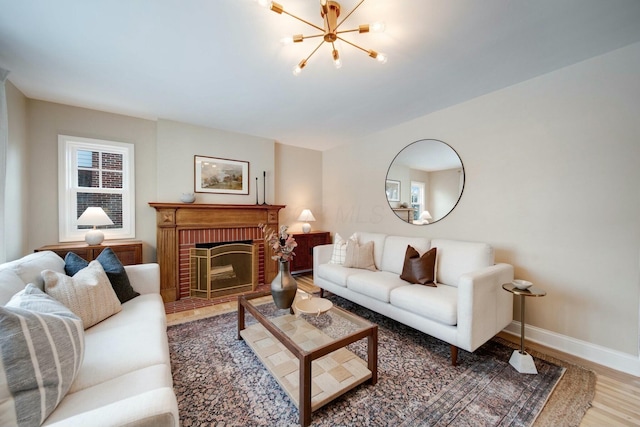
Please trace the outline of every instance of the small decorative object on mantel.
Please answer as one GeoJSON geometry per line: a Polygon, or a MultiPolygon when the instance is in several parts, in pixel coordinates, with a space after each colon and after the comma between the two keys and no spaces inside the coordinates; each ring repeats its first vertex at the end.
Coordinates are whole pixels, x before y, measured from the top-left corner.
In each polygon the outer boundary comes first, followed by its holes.
{"type": "Polygon", "coordinates": [[[288,226],[284,225],[280,226],[278,234],[265,225],[259,224],[264,234],[265,246],[269,247],[275,252],[271,258],[279,262],[279,270],[271,285],[271,292],[275,305],[281,309],[286,309],[290,308],[295,298],[297,290],[297,283],[291,274],[289,261],[295,256],[294,250],[297,244],[294,238],[287,233],[288,226]]]}
{"type": "Polygon", "coordinates": [[[194,203],[195,201],[195,197],[194,193],[182,193],[180,200],[184,203],[194,203]]]}

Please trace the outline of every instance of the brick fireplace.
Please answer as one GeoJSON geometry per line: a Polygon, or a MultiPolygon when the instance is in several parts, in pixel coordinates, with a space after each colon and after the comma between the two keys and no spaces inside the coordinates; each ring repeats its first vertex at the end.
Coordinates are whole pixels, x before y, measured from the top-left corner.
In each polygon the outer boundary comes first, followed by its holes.
{"type": "Polygon", "coordinates": [[[148,203],[157,210],[157,260],[160,265],[161,279],[161,294],[165,302],[175,301],[189,296],[190,271],[189,266],[189,250],[199,243],[213,243],[243,241],[251,241],[257,246],[258,266],[258,283],[269,283],[277,273],[277,263],[265,255],[262,231],[258,228],[258,224],[266,224],[277,231],[279,226],[277,213],[285,206],[279,205],[239,205],[160,203],[148,203]]]}

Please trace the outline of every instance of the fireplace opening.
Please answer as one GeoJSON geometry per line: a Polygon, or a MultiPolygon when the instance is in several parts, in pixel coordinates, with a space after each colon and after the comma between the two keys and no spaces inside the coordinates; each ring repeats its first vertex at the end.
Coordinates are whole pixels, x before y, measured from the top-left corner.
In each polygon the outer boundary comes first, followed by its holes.
{"type": "Polygon", "coordinates": [[[190,297],[209,299],[250,291],[254,291],[257,285],[258,277],[256,246],[250,241],[242,241],[227,243],[201,243],[190,249],[190,297]]]}

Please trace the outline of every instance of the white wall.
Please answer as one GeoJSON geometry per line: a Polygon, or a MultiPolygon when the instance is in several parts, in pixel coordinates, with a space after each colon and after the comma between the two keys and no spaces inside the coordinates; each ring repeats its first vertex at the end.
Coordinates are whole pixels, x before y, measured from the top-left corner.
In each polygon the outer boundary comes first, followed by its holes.
{"type": "Polygon", "coordinates": [[[6,180],[5,231],[6,259],[11,260],[21,257],[27,250],[27,224],[28,200],[25,196],[28,192],[28,175],[27,158],[28,154],[27,123],[27,99],[14,85],[7,81],[5,85],[7,97],[8,119],[8,139],[6,180]]]}
{"type": "Polygon", "coordinates": [[[530,280],[549,293],[546,297],[527,302],[527,322],[535,327],[626,355],[637,362],[638,351],[640,282],[640,119],[640,43],[627,47],[417,119],[324,153],[323,160],[324,211],[328,229],[343,235],[359,230],[487,242],[496,248],[497,261],[513,263],[517,277],[530,280]],[[435,224],[419,227],[399,221],[387,207],[384,191],[385,173],[395,155],[408,143],[425,138],[442,139],[457,150],[465,167],[466,183],[460,203],[449,216],[435,224]]]}
{"type": "Polygon", "coordinates": [[[41,101],[28,99],[28,160],[24,165],[28,180],[28,192],[22,197],[28,197],[29,204],[28,221],[28,252],[40,246],[58,243],[58,201],[57,166],[58,134],[62,134],[132,143],[135,147],[136,191],[136,239],[144,241],[143,252],[144,262],[155,260],[156,219],[154,209],[148,206],[148,202],[156,200],[156,152],[155,145],[157,124],[153,121],[41,101]]]}
{"type": "Polygon", "coordinates": [[[166,120],[159,120],[157,124],[157,196],[155,202],[179,202],[182,193],[194,193],[194,155],[222,158],[249,162],[249,195],[202,193],[196,193],[196,203],[241,204],[256,204],[256,177],[258,177],[259,204],[264,203],[263,172],[266,172],[266,203],[275,205],[274,182],[274,141],[262,138],[166,120]]]}
{"type": "Polygon", "coordinates": [[[286,208],[280,211],[280,223],[289,226],[289,232],[300,232],[303,223],[296,221],[303,209],[310,209],[316,219],[315,222],[310,223],[312,230],[319,230],[326,231],[322,211],[322,152],[314,150],[295,147],[276,143],[276,158],[275,168],[277,172],[275,181],[276,185],[276,204],[286,205],[286,208]]]}

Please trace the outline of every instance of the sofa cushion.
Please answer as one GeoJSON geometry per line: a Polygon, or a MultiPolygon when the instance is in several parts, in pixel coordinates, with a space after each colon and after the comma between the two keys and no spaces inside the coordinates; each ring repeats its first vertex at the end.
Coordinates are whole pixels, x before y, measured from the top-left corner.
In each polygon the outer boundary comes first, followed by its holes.
{"type": "Polygon", "coordinates": [[[113,328],[105,328],[100,324],[84,331],[86,346],[84,362],[77,377],[72,386],[70,392],[76,392],[118,377],[153,365],[164,364],[170,365],[170,359],[166,326],[160,322],[145,321],[113,328]]]}
{"type": "Polygon", "coordinates": [[[405,281],[405,286],[394,288],[390,294],[390,303],[397,308],[403,309],[426,318],[434,320],[447,325],[457,325],[457,307],[458,291],[456,287],[444,285],[433,287],[417,285],[407,285],[405,281]]]}
{"type": "Polygon", "coordinates": [[[11,299],[13,295],[25,288],[25,284],[22,280],[14,271],[10,269],[0,270],[0,306],[4,305],[11,299]]]}
{"type": "Polygon", "coordinates": [[[422,256],[413,247],[409,245],[406,250],[403,270],[400,278],[413,284],[418,284],[430,286],[436,286],[435,282],[435,268],[437,248],[433,248],[424,253],[422,256]]]}
{"type": "Polygon", "coordinates": [[[383,252],[385,240],[387,236],[386,234],[365,232],[356,232],[358,243],[363,244],[372,241],[374,244],[374,257],[375,265],[377,269],[381,269],[383,252]]]}
{"type": "Polygon", "coordinates": [[[405,281],[401,279],[396,274],[384,271],[375,271],[360,270],[361,273],[350,275],[347,280],[347,288],[358,293],[386,303],[390,302],[390,292],[395,288],[408,285],[405,281]]]}
{"type": "Polygon", "coordinates": [[[346,268],[342,265],[332,264],[321,264],[313,271],[317,273],[318,277],[326,280],[343,287],[347,287],[347,280],[350,275],[359,273],[359,272],[363,271],[359,269],[346,268]]]}
{"type": "Polygon", "coordinates": [[[404,261],[406,250],[409,245],[418,251],[421,256],[423,254],[430,249],[429,239],[418,237],[388,236],[387,237],[384,242],[384,250],[380,267],[381,270],[389,271],[399,275],[403,272],[404,261]]]}
{"type": "Polygon", "coordinates": [[[442,239],[434,239],[431,243],[431,247],[437,247],[438,251],[437,263],[436,267],[437,271],[437,283],[442,283],[453,286],[458,286],[458,279],[461,275],[487,267],[494,264],[494,253],[491,246],[484,243],[466,242],[442,239]]]}
{"type": "Polygon", "coordinates": [[[94,260],[85,268],[76,273],[72,278],[64,274],[49,270],[42,271],[42,275],[44,279],[46,292],[69,308],[82,319],[85,330],[112,315],[121,311],[121,304],[116,295],[103,268],[99,262],[94,260]]]}
{"type": "MultiPolygon", "coordinates": [[[[102,266],[120,302],[123,303],[141,295],[133,289],[123,265],[111,248],[107,247],[100,253],[96,259],[102,266]]],[[[69,252],[65,257],[65,271],[69,276],[73,276],[79,271],[87,267],[90,263],[73,252],[69,252]]]]}
{"type": "Polygon", "coordinates": [[[42,251],[27,255],[17,260],[5,263],[0,268],[2,270],[9,269],[14,271],[22,280],[24,284],[31,283],[41,290],[44,290],[44,282],[40,272],[46,269],[62,273],[64,273],[64,260],[55,253],[50,251],[42,251]]]}
{"type": "MultiPolygon", "coordinates": [[[[167,387],[172,387],[172,379],[170,366],[166,364],[159,364],[136,370],[73,393],[69,393],[50,417],[46,420],[46,424],[50,424],[68,419],[80,413],[96,410],[119,401],[134,397],[150,391],[167,387]]],[[[140,402],[141,404],[150,404],[147,402],[140,402]]]]}
{"type": "Polygon", "coordinates": [[[375,271],[376,267],[373,256],[374,244],[372,241],[362,244],[349,240],[347,244],[346,257],[345,255],[344,267],[349,268],[354,268],[365,269],[375,271]]]}
{"type": "Polygon", "coordinates": [[[32,284],[28,284],[26,288],[11,299],[5,307],[0,307],[0,397],[0,425],[40,425],[58,405],[70,388],[80,369],[83,360],[84,346],[84,334],[81,320],[61,303],[44,293],[32,284]]]}

